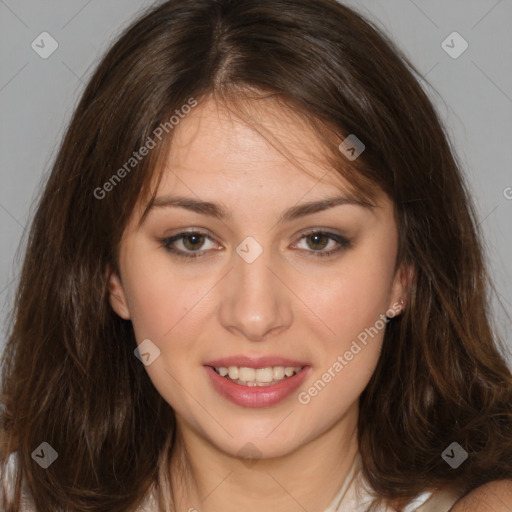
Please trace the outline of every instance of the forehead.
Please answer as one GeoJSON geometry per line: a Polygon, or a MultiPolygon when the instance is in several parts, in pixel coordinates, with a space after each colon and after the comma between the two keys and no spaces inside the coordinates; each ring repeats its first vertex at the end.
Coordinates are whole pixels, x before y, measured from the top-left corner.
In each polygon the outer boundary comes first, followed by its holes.
{"type": "MultiPolygon", "coordinates": [[[[207,98],[182,119],[174,131],[166,153],[162,155],[160,172],[154,174],[157,178],[153,184],[153,198],[144,205],[147,212],[154,200],[171,193],[203,200],[218,200],[222,198],[223,202],[250,201],[257,205],[258,197],[264,197],[267,204],[272,201],[289,204],[328,197],[343,195],[366,201],[351,183],[329,163],[325,142],[302,115],[272,98],[260,98],[240,103],[220,103],[207,98]]],[[[384,194],[377,194],[374,205],[389,202],[384,194]]]]}
{"type": "Polygon", "coordinates": [[[262,188],[264,184],[279,186],[286,184],[302,187],[305,191],[313,186],[335,187],[344,191],[352,190],[353,186],[329,164],[325,145],[316,131],[295,111],[272,98],[262,98],[241,103],[227,104],[207,99],[182,120],[175,133],[164,162],[163,179],[159,187],[165,187],[186,175],[191,181],[196,178],[202,182],[221,180],[225,183],[241,180],[262,188]]]}
{"type": "Polygon", "coordinates": [[[317,167],[322,153],[322,149],[315,133],[290,109],[286,109],[274,100],[266,99],[230,105],[216,102],[210,99],[205,101],[182,122],[174,136],[168,157],[168,163],[179,165],[184,161],[191,163],[198,159],[204,160],[206,156],[214,165],[216,161],[222,161],[224,167],[228,169],[241,164],[255,168],[274,162],[283,164],[308,160],[317,167]]]}

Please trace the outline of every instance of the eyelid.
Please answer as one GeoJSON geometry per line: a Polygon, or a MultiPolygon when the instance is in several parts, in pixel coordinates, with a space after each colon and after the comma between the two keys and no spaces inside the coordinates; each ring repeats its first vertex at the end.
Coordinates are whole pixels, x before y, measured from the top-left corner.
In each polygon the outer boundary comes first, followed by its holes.
{"type": "Polygon", "coordinates": [[[203,255],[211,250],[185,251],[173,247],[172,244],[177,241],[182,240],[187,235],[195,234],[204,236],[214,242],[216,242],[215,238],[209,230],[202,228],[186,228],[181,230],[177,233],[160,240],[162,245],[168,252],[184,259],[191,259],[204,256],[203,255]]]}
{"type": "Polygon", "coordinates": [[[213,232],[206,228],[198,227],[192,227],[188,228],[183,228],[179,229],[176,233],[165,238],[170,238],[184,234],[199,234],[206,235],[212,238],[216,237],[213,232]]]}
{"type": "MultiPolygon", "coordinates": [[[[202,257],[213,249],[202,249],[195,251],[185,251],[172,247],[173,243],[182,239],[188,234],[195,234],[204,236],[214,242],[218,243],[215,236],[208,230],[204,228],[184,228],[178,233],[160,240],[161,243],[168,252],[184,259],[192,259],[202,257]]],[[[330,240],[335,241],[338,245],[337,247],[328,251],[323,250],[313,251],[315,250],[298,249],[303,252],[310,253],[315,257],[326,257],[342,251],[352,246],[351,240],[344,235],[329,228],[315,227],[302,232],[298,237],[297,241],[292,244],[293,247],[309,235],[314,234],[319,234],[326,235],[330,240]]]]}
{"type": "Polygon", "coordinates": [[[309,235],[316,234],[326,235],[332,241],[336,242],[337,246],[333,249],[327,251],[323,250],[316,251],[312,250],[302,250],[313,255],[313,257],[324,257],[333,255],[351,247],[352,247],[352,240],[346,236],[329,228],[316,227],[307,230],[301,233],[297,241],[293,245],[297,244],[309,235]]]}

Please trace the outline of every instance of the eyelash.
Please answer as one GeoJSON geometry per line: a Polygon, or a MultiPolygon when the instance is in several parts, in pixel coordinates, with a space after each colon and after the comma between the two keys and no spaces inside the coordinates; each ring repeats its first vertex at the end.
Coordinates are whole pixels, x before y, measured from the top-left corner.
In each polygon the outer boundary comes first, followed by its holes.
{"type": "MultiPolygon", "coordinates": [[[[194,258],[203,257],[208,250],[188,251],[183,251],[171,246],[175,242],[183,239],[188,236],[197,235],[205,236],[211,240],[213,240],[209,233],[198,231],[186,231],[162,240],[161,243],[165,250],[181,258],[189,260],[194,258]]],[[[326,251],[313,251],[315,250],[306,251],[314,254],[314,257],[328,257],[352,246],[351,242],[346,238],[338,234],[317,229],[306,232],[300,237],[299,242],[311,235],[324,235],[339,244],[337,248],[326,251]]]]}

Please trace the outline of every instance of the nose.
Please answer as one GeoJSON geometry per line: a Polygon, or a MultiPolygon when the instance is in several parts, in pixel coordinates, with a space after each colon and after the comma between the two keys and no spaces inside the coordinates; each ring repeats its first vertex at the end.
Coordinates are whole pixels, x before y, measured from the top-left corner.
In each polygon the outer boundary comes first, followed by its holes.
{"type": "Polygon", "coordinates": [[[224,328],[236,335],[251,341],[262,341],[289,328],[293,319],[290,292],[276,276],[279,272],[273,269],[270,253],[264,250],[255,260],[250,263],[237,254],[233,254],[234,266],[222,283],[222,297],[219,311],[220,321],[224,328]]]}

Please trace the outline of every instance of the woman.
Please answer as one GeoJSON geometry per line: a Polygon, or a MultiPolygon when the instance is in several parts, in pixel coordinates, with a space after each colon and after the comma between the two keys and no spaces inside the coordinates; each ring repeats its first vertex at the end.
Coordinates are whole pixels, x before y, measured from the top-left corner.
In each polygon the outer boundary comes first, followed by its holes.
{"type": "Polygon", "coordinates": [[[331,0],[171,0],[148,12],[121,36],[99,65],[77,107],[35,215],[15,305],[14,320],[3,359],[2,464],[10,488],[4,488],[4,510],[21,510],[133,510],[212,511],[223,510],[394,511],[498,510],[510,502],[512,471],[512,377],[499,353],[487,313],[487,281],[474,214],[463,180],[435,111],[415,79],[412,66],[384,36],[351,10],[331,0]],[[21,470],[15,483],[13,469],[21,470]]]}

